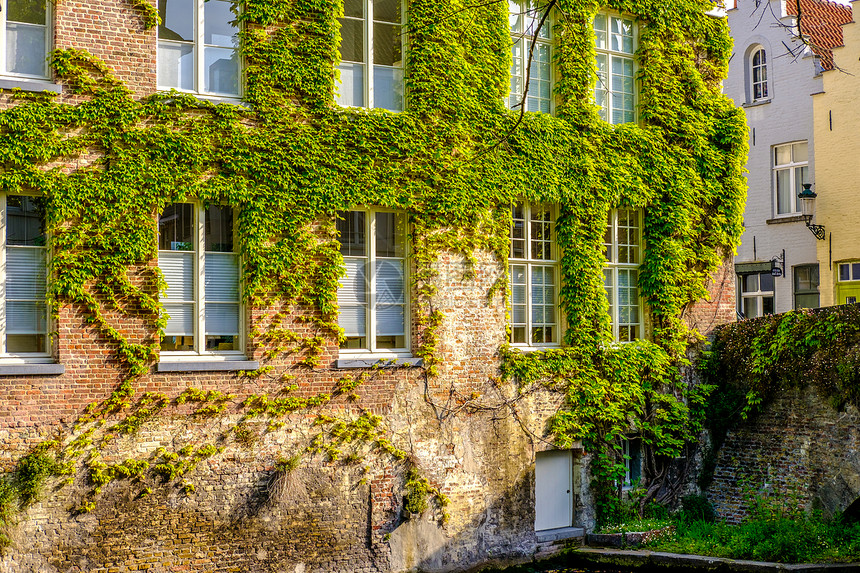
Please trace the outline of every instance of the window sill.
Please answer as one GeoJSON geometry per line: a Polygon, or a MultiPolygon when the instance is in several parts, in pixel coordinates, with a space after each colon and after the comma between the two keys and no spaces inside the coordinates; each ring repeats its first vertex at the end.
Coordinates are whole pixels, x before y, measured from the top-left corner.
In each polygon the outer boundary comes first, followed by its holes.
{"type": "Polygon", "coordinates": [[[378,367],[383,368],[423,367],[423,359],[414,357],[377,356],[369,355],[367,356],[358,356],[337,358],[336,365],[336,369],[357,369],[378,367]]]}
{"type": "Polygon", "coordinates": [[[170,93],[175,91],[176,93],[191,96],[199,100],[208,102],[214,104],[225,104],[248,108],[250,106],[240,98],[242,96],[231,96],[211,94],[180,90],[176,89],[159,87],[158,89],[160,95],[170,95],[170,93]]]}
{"type": "Polygon", "coordinates": [[[771,103],[772,99],[768,98],[769,99],[758,100],[750,102],[743,103],[741,107],[746,108],[754,107],[771,103]]]}
{"type": "Polygon", "coordinates": [[[54,83],[46,79],[41,79],[18,77],[2,76],[0,79],[0,89],[19,89],[30,92],[41,92],[46,91],[59,94],[62,93],[62,85],[54,83]]]}
{"type": "Polygon", "coordinates": [[[61,375],[65,373],[65,367],[63,364],[51,363],[33,363],[27,364],[19,363],[17,364],[0,364],[0,376],[50,376],[61,375]]]}
{"type": "Polygon", "coordinates": [[[791,215],[789,216],[785,216],[777,217],[770,219],[766,220],[766,224],[768,225],[800,222],[804,222],[804,217],[801,215],[791,215]]]}
{"type": "Polygon", "coordinates": [[[256,370],[260,368],[260,361],[244,360],[170,360],[157,362],[156,369],[157,372],[194,372],[256,370]]]}
{"type": "Polygon", "coordinates": [[[560,350],[563,348],[561,345],[541,346],[528,346],[510,345],[510,348],[517,350],[523,353],[545,352],[548,351],[560,350]]]}

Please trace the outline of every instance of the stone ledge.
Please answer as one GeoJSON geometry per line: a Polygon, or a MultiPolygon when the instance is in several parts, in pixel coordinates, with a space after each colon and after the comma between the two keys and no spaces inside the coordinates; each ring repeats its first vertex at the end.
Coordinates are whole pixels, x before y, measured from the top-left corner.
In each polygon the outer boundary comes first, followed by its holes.
{"type": "Polygon", "coordinates": [[[579,564],[586,563],[593,565],[634,567],[649,570],[654,568],[685,570],[697,569],[713,571],[752,572],[794,571],[808,573],[839,571],[860,572],[860,563],[820,564],[790,564],[741,560],[694,555],[667,553],[642,550],[629,550],[582,548],[568,554],[566,558],[579,564]]]}
{"type": "Polygon", "coordinates": [[[260,363],[257,361],[246,360],[224,361],[177,361],[165,361],[159,362],[156,366],[156,372],[190,372],[213,371],[227,371],[256,370],[260,368],[260,363]]]}
{"type": "Polygon", "coordinates": [[[779,217],[766,220],[766,224],[769,225],[788,223],[802,222],[806,221],[802,215],[795,215],[797,216],[779,217]]]}
{"type": "Polygon", "coordinates": [[[536,534],[537,542],[540,543],[576,538],[585,538],[585,531],[583,528],[575,527],[569,527],[565,528],[537,531],[536,534]]]}
{"type": "Polygon", "coordinates": [[[59,94],[62,93],[62,85],[56,84],[47,80],[43,80],[23,78],[18,78],[0,77],[0,89],[13,89],[17,88],[29,92],[38,92],[47,91],[59,94]]]}
{"type": "Polygon", "coordinates": [[[0,365],[0,376],[48,376],[61,375],[65,373],[65,367],[63,364],[51,363],[34,363],[31,364],[0,365]]]}
{"type": "Polygon", "coordinates": [[[413,367],[419,367],[423,366],[423,358],[376,358],[370,357],[368,358],[352,358],[338,359],[336,362],[336,368],[341,369],[352,369],[371,368],[378,365],[378,366],[386,368],[413,367]],[[397,361],[392,363],[395,359],[397,361]]]}

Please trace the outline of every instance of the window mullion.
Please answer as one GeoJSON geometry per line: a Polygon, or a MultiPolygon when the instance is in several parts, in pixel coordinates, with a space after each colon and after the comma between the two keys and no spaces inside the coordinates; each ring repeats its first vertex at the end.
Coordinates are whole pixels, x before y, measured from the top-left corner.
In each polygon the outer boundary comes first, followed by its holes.
{"type": "Polygon", "coordinates": [[[196,311],[195,331],[195,348],[197,353],[205,353],[205,318],[205,215],[202,204],[195,204],[195,249],[197,269],[195,276],[196,283],[194,291],[196,311]]]}
{"type": "Polygon", "coordinates": [[[204,0],[196,0],[195,4],[195,8],[197,15],[195,33],[195,44],[193,48],[195,56],[194,58],[195,70],[195,91],[202,93],[204,90],[205,81],[204,50],[203,44],[204,40],[205,24],[204,20],[205,16],[204,0]]]}
{"type": "Polygon", "coordinates": [[[376,340],[375,334],[376,330],[376,257],[375,249],[376,245],[376,222],[373,210],[367,211],[367,220],[366,227],[368,230],[367,234],[368,264],[368,270],[365,274],[369,278],[367,302],[368,306],[367,335],[368,347],[373,354],[377,351],[376,340]]]}
{"type": "MultiPolygon", "coordinates": [[[[5,317],[6,317],[6,279],[7,275],[6,271],[7,227],[7,194],[4,193],[0,195],[0,268],[4,269],[4,279],[0,284],[0,317],[5,317]]],[[[7,354],[6,331],[7,323],[5,319],[2,322],[2,327],[0,327],[0,350],[4,355],[7,354]]]]}
{"type": "MultiPolygon", "coordinates": [[[[367,67],[365,92],[368,109],[374,107],[373,75],[374,61],[373,36],[373,24],[374,20],[373,7],[373,0],[365,0],[365,36],[366,40],[365,45],[365,59],[367,67]]],[[[375,224],[373,228],[375,231],[375,224]]]]}

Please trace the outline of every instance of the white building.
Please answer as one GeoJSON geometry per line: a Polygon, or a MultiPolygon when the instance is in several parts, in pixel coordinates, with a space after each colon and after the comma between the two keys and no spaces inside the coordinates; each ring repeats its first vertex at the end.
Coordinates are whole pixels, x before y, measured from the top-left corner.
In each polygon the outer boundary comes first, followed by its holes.
{"type": "Polygon", "coordinates": [[[832,48],[842,44],[841,24],[852,20],[851,8],[828,0],[800,0],[800,24],[803,40],[798,37],[796,0],[737,0],[728,7],[728,20],[734,42],[734,51],[724,92],[745,110],[749,127],[748,194],[744,220],[745,230],[734,262],[738,280],[738,315],[747,318],[796,309],[819,306],[819,272],[815,237],[802,219],[797,198],[803,183],[815,184],[812,94],[822,91],[821,71],[832,67],[832,48]]]}

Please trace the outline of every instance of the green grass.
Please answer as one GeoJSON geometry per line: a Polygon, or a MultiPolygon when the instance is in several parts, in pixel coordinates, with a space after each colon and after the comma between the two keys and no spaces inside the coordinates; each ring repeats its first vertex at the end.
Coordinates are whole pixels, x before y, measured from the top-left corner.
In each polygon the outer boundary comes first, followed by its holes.
{"type": "Polygon", "coordinates": [[[641,532],[657,530],[676,525],[676,520],[670,519],[660,519],[653,518],[649,519],[638,519],[618,524],[605,526],[599,529],[596,533],[605,534],[636,532],[641,532]]]}
{"type": "Polygon", "coordinates": [[[751,519],[739,525],[677,520],[675,532],[647,543],[647,548],[660,551],[762,561],[775,561],[788,563],[841,562],[860,560],[860,524],[843,522],[839,519],[826,521],[814,516],[801,515],[790,517],[778,517],[771,519],[751,519]]]}

